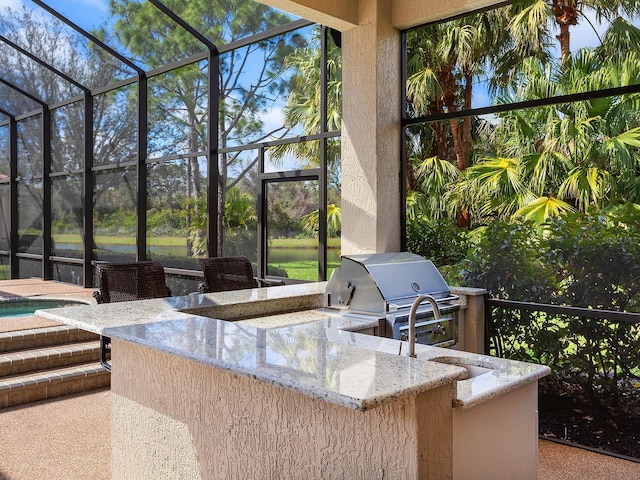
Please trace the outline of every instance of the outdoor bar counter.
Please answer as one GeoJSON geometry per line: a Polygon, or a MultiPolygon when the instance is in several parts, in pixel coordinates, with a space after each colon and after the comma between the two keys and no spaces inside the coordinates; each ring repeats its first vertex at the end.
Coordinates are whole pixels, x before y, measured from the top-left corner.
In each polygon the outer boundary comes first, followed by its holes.
{"type": "Polygon", "coordinates": [[[416,344],[417,359],[407,356],[406,342],[369,335],[377,325],[363,319],[345,318],[323,307],[325,282],[256,289],[37,311],[41,316],[112,338],[111,416],[112,479],[186,478],[219,479],[358,479],[537,478],[537,380],[550,372],[548,367],[416,344]]]}

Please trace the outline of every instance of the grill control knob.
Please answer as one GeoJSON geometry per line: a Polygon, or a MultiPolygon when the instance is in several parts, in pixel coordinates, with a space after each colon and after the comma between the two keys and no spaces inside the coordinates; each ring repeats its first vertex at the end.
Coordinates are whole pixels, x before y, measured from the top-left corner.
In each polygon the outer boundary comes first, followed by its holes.
{"type": "Polygon", "coordinates": [[[403,332],[400,336],[400,340],[403,341],[407,341],[408,339],[408,335],[404,333],[403,332]]]}
{"type": "Polygon", "coordinates": [[[445,327],[439,324],[435,327],[434,332],[434,334],[439,335],[444,335],[446,332],[445,327]]]}

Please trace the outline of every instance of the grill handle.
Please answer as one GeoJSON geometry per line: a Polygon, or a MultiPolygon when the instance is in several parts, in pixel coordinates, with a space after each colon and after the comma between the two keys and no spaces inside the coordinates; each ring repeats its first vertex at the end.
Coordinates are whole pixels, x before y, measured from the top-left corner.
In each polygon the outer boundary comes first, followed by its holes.
{"type": "MultiPolygon", "coordinates": [[[[408,303],[388,303],[388,311],[392,312],[404,309],[408,309],[412,306],[412,302],[417,298],[415,297],[407,297],[399,300],[403,301],[408,301],[408,303]]],[[[459,300],[459,296],[455,295],[451,295],[444,297],[436,299],[431,293],[430,295],[436,302],[441,303],[459,300]]]]}

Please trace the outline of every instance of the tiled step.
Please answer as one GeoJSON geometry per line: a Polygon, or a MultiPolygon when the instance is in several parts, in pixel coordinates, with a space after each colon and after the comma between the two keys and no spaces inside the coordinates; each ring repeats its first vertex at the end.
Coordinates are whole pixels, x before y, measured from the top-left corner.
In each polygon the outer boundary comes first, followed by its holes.
{"type": "Polygon", "coordinates": [[[85,364],[63,368],[52,369],[40,372],[14,376],[4,378],[0,378],[0,409],[26,403],[80,392],[110,386],[110,373],[99,363],[85,364]]]}
{"type": "Polygon", "coordinates": [[[99,335],[68,326],[56,326],[0,333],[0,408],[106,387],[110,386],[110,374],[99,362],[99,335]]]}
{"type": "Polygon", "coordinates": [[[99,361],[100,356],[99,351],[99,341],[58,345],[36,349],[24,350],[0,354],[0,377],[3,377],[30,372],[86,363],[99,361]]]}
{"type": "Polygon", "coordinates": [[[0,353],[14,352],[16,351],[69,343],[93,341],[98,339],[98,335],[84,330],[68,326],[56,326],[52,327],[48,327],[0,333],[0,353]]]}

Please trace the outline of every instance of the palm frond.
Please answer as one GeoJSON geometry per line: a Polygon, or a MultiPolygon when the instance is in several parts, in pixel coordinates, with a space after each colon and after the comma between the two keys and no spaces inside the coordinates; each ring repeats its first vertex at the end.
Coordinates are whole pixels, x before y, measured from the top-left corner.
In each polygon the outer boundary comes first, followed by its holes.
{"type": "Polygon", "coordinates": [[[520,208],[515,212],[515,216],[523,217],[534,221],[536,224],[541,225],[546,222],[549,218],[559,216],[565,213],[574,212],[576,209],[569,204],[557,198],[553,197],[542,196],[537,198],[532,202],[520,208]]]}
{"type": "Polygon", "coordinates": [[[569,199],[574,200],[580,210],[583,211],[590,205],[595,205],[599,206],[607,197],[608,192],[613,185],[613,180],[609,172],[596,167],[581,166],[573,169],[559,187],[559,197],[566,200],[569,199]]]}

